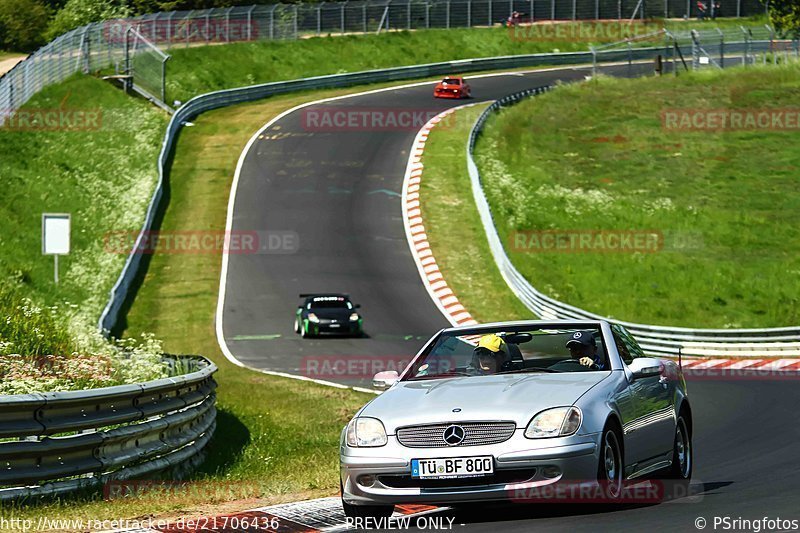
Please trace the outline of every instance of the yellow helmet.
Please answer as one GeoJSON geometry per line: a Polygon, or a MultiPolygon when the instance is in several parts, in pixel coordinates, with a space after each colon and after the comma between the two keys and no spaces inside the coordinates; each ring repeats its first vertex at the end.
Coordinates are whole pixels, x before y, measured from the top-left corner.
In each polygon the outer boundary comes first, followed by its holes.
{"type": "Polygon", "coordinates": [[[481,337],[478,344],[478,348],[484,348],[494,353],[501,352],[499,351],[504,350],[505,342],[500,337],[495,334],[488,334],[481,337]]]}

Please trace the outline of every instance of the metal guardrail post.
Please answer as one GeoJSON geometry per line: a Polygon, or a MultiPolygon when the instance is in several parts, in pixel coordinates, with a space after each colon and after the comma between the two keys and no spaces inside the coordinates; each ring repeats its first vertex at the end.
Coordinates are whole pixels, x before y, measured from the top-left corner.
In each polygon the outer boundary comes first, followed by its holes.
{"type": "Polygon", "coordinates": [[[747,67],[749,63],[750,47],[750,32],[741,25],[740,28],[744,35],[745,40],[744,61],[744,66],[747,67]]]}
{"type": "Polygon", "coordinates": [[[724,52],[725,41],[724,34],[719,28],[716,28],[718,33],[719,33],[720,41],[719,45],[720,47],[720,68],[724,68],[724,63],[725,59],[724,52]]]}

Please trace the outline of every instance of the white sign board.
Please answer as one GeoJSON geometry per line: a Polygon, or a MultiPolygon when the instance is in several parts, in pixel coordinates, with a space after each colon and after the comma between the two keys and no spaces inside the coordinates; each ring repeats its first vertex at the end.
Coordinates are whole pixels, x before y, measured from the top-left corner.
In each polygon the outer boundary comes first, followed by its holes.
{"type": "Polygon", "coordinates": [[[703,65],[707,65],[710,64],[710,58],[706,56],[700,56],[699,59],[699,63],[703,65]]]}
{"type": "Polygon", "coordinates": [[[64,255],[69,254],[70,248],[70,214],[52,214],[44,213],[42,216],[42,246],[43,254],[48,255],[64,255]]]}

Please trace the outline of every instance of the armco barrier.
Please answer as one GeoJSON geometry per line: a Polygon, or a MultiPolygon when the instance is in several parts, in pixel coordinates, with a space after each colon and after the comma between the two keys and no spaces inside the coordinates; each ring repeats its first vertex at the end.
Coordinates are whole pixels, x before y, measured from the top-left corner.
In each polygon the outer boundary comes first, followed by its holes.
{"type": "Polygon", "coordinates": [[[127,479],[157,472],[197,457],[214,432],[216,423],[214,364],[201,357],[181,357],[194,370],[188,374],[143,383],[80,391],[4,396],[0,396],[0,440],[0,465],[0,501],[28,497],[51,496],[83,488],[94,487],[113,480],[127,479]]]}
{"type": "MultiPolygon", "coordinates": [[[[112,331],[119,320],[121,310],[140,267],[142,255],[132,251],[140,248],[142,238],[152,229],[154,218],[161,205],[168,167],[168,161],[178,133],[185,123],[203,112],[235,104],[252,101],[275,95],[297,91],[347,87],[364,84],[416,79],[447,74],[559,65],[591,64],[593,59],[592,52],[583,52],[536,54],[472,59],[307,78],[282,82],[276,82],[208,93],[191,99],[177,110],[168,124],[158,161],[159,180],[145,216],[145,221],[120,275],[111,292],[98,324],[99,329],[106,334],[112,331]]],[[[596,61],[601,63],[650,60],[659,55],[669,56],[669,46],[605,52],[596,61]]],[[[750,51],[769,49],[770,41],[750,41],[750,51]]],[[[730,43],[731,51],[743,48],[744,43],[730,43]]]]}
{"type": "Polygon", "coordinates": [[[526,98],[546,92],[552,89],[549,85],[512,94],[495,102],[484,110],[471,129],[466,154],[469,174],[474,197],[493,257],[505,281],[518,298],[536,315],[545,319],[601,319],[623,325],[634,335],[647,353],[658,356],[673,356],[680,355],[711,357],[762,357],[766,356],[785,357],[796,356],[800,347],[800,327],[790,327],[759,329],[699,329],[646,325],[610,319],[561,302],[540,292],[516,269],[507,255],[492,218],[491,210],[482,188],[480,175],[473,157],[474,146],[489,116],[506,106],[514,104],[526,98]]]}

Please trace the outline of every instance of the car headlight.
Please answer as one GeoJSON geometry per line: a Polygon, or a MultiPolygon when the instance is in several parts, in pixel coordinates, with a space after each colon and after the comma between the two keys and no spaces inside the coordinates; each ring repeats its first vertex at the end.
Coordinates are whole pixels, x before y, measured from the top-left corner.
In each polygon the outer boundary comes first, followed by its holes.
{"type": "Polygon", "coordinates": [[[582,418],[582,414],[579,408],[574,407],[561,407],[548,409],[537,414],[529,423],[524,433],[524,436],[532,439],[564,436],[568,436],[576,433],[581,424],[582,418]]]}
{"type": "Polygon", "coordinates": [[[309,313],[308,316],[308,320],[313,323],[319,323],[319,318],[313,313],[309,313]]]}
{"type": "Polygon", "coordinates": [[[356,321],[360,318],[359,317],[358,313],[352,313],[349,318],[350,321],[356,321]]]}
{"type": "Polygon", "coordinates": [[[356,417],[348,424],[346,432],[346,442],[348,446],[355,447],[377,447],[385,445],[388,441],[385,429],[381,421],[375,418],[361,417],[356,417]]]}

